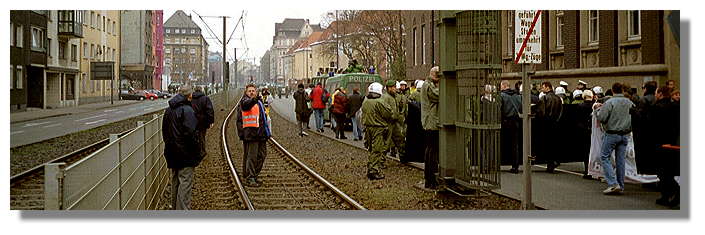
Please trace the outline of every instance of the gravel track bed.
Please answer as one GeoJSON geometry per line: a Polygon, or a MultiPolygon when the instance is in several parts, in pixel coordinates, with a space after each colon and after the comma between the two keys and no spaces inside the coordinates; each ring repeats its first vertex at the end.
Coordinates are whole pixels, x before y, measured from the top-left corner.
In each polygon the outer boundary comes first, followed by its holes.
{"type": "Polygon", "coordinates": [[[298,130],[296,126],[272,111],[271,114],[272,118],[274,138],[286,149],[341,190],[367,208],[373,210],[520,210],[520,202],[512,199],[493,194],[486,196],[465,198],[445,193],[435,193],[422,191],[412,186],[423,179],[423,171],[410,167],[388,159],[386,169],[382,170],[386,177],[384,180],[371,181],[366,178],[367,151],[341,143],[325,137],[311,133],[304,138],[297,135],[298,130]]]}
{"type": "MultiPolygon", "coordinates": [[[[221,150],[221,127],[225,118],[235,103],[230,101],[230,107],[226,109],[220,100],[221,99],[211,97],[215,111],[215,122],[212,128],[209,129],[206,135],[206,143],[207,155],[199,165],[195,168],[194,175],[194,182],[192,190],[191,210],[241,210],[245,209],[234,182],[231,176],[230,170],[221,150]]],[[[158,206],[159,209],[164,210],[170,209],[171,193],[171,171],[167,179],[168,184],[158,206]]],[[[230,130],[225,131],[230,132],[230,130]]]]}
{"type": "Polygon", "coordinates": [[[121,121],[59,137],[32,144],[10,148],[10,174],[11,176],[69,153],[101,140],[108,138],[110,134],[117,134],[137,127],[137,122],[151,120],[153,114],[161,114],[162,111],[155,112],[135,117],[121,121]]]}

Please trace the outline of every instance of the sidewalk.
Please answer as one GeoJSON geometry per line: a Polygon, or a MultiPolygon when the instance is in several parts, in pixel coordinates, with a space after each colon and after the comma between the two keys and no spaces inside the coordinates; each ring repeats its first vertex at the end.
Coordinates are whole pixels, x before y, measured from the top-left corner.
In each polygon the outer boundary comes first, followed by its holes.
{"type": "Polygon", "coordinates": [[[11,124],[41,119],[75,114],[98,110],[103,109],[123,106],[133,104],[140,102],[141,101],[129,100],[115,100],[113,105],[109,102],[111,101],[86,104],[72,107],[68,107],[55,109],[36,109],[32,108],[27,110],[28,111],[10,113],[11,124]]]}
{"type": "MultiPolygon", "coordinates": [[[[601,193],[607,185],[599,180],[589,180],[583,179],[581,174],[572,171],[582,171],[582,163],[564,163],[557,169],[555,174],[545,173],[545,166],[537,165],[532,166],[532,197],[534,205],[545,209],[556,210],[665,210],[669,208],[655,204],[655,200],[659,197],[659,193],[642,187],[636,184],[626,184],[625,194],[620,196],[606,196],[601,193]]],[[[501,166],[501,188],[493,191],[499,194],[518,200],[522,200],[523,182],[523,174],[508,173],[510,166],[501,166]]],[[[277,113],[290,121],[295,123],[295,117],[293,113],[294,101],[290,99],[274,99],[272,106],[277,113]]],[[[344,140],[336,139],[330,128],[325,128],[325,133],[319,133],[314,130],[305,131],[310,135],[315,133],[364,149],[362,141],[352,141],[352,133],[346,132],[348,139],[344,140]]],[[[416,163],[410,166],[423,169],[423,164],[416,163]]],[[[315,127],[312,116],[310,126],[315,127]]]]}

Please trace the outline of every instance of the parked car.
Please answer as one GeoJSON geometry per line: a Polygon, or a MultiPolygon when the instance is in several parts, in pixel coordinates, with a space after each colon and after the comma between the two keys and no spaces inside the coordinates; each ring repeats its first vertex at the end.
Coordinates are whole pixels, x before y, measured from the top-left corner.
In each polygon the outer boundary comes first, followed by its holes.
{"type": "Polygon", "coordinates": [[[120,99],[123,100],[142,100],[149,99],[154,100],[158,98],[157,95],[142,90],[138,90],[133,92],[121,93],[120,95],[120,99]]]}

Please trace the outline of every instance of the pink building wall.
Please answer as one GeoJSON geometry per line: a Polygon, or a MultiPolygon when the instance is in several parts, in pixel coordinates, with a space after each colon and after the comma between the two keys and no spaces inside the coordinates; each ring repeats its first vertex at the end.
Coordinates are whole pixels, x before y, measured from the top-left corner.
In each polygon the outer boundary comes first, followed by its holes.
{"type": "Polygon", "coordinates": [[[162,85],[163,58],[163,43],[164,39],[163,20],[163,10],[155,10],[152,15],[153,33],[153,39],[154,63],[153,86],[155,89],[162,90],[166,89],[162,85]]]}

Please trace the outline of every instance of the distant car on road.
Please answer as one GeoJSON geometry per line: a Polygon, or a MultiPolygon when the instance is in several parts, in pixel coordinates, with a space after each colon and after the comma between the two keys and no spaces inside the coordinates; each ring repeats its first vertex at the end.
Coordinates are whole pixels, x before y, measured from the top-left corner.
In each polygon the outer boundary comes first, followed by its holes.
{"type": "Polygon", "coordinates": [[[156,95],[160,98],[164,98],[165,99],[171,97],[172,95],[166,92],[161,91],[154,89],[150,89],[152,90],[147,90],[147,91],[156,95]]]}
{"type": "Polygon", "coordinates": [[[123,100],[143,100],[147,99],[154,100],[158,98],[157,95],[143,90],[135,90],[137,91],[126,93],[121,93],[120,95],[120,99],[123,100]]]}

